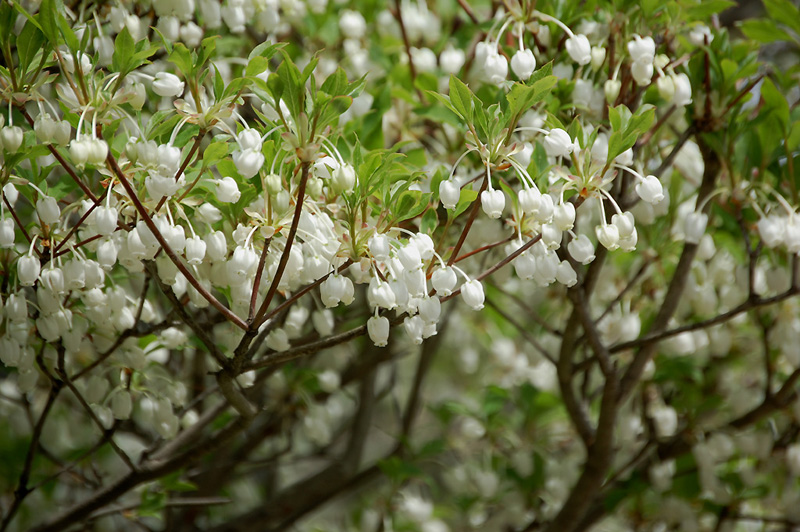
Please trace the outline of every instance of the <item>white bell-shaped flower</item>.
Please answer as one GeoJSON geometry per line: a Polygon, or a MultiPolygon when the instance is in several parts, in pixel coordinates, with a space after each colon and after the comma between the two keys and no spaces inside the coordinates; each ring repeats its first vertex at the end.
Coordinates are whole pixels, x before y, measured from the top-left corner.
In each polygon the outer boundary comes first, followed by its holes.
{"type": "Polygon", "coordinates": [[[440,182],[439,189],[439,196],[443,206],[449,210],[455,209],[460,197],[460,187],[452,180],[444,180],[440,182]]]}
{"type": "Polygon", "coordinates": [[[457,283],[457,275],[453,268],[448,266],[448,267],[437,268],[433,273],[431,279],[432,285],[438,295],[443,296],[447,296],[451,294],[457,283]]]}
{"type": "Polygon", "coordinates": [[[23,130],[18,126],[6,126],[1,128],[0,129],[0,141],[3,147],[7,152],[12,153],[18,151],[22,144],[23,140],[23,130]]]}
{"type": "Polygon", "coordinates": [[[14,246],[15,242],[15,226],[13,218],[4,218],[0,220],[0,248],[9,248],[14,246]]]}
{"type": "Polygon", "coordinates": [[[570,136],[565,130],[558,128],[554,128],[548,133],[543,141],[544,148],[548,156],[553,157],[567,157],[574,151],[574,144],[570,136]]]}
{"type": "Polygon", "coordinates": [[[664,197],[663,188],[658,178],[653,175],[649,175],[637,183],[635,190],[637,194],[645,202],[653,204],[660,202],[664,197]]]}
{"type": "Polygon", "coordinates": [[[612,217],[612,224],[617,226],[620,237],[624,238],[632,235],[635,230],[635,224],[633,215],[630,211],[619,214],[614,214],[612,217]]]}
{"type": "Polygon", "coordinates": [[[574,61],[580,65],[585,65],[590,63],[592,58],[591,50],[591,46],[586,35],[580,34],[575,34],[566,41],[566,49],[568,54],[574,61]]]}
{"type": "Polygon", "coordinates": [[[485,298],[483,286],[477,279],[473,279],[464,283],[461,288],[461,295],[466,304],[475,310],[481,310],[483,307],[485,298]]]}
{"type": "Polygon", "coordinates": [[[51,196],[41,195],[36,203],[36,210],[37,214],[43,223],[47,225],[52,225],[59,221],[61,212],[57,200],[51,196]]]}
{"type": "Polygon", "coordinates": [[[235,180],[231,176],[226,176],[216,182],[216,194],[219,201],[223,203],[236,203],[242,195],[235,180]]]}
{"type": "Polygon", "coordinates": [[[376,233],[368,241],[368,247],[370,252],[375,259],[381,261],[388,261],[390,257],[390,253],[391,249],[389,237],[384,234],[376,233]]]}
{"type": "Polygon", "coordinates": [[[493,190],[484,190],[481,194],[481,206],[485,213],[491,218],[495,219],[500,218],[505,207],[505,196],[502,190],[495,189],[493,190]]]}
{"type": "Polygon", "coordinates": [[[574,286],[577,282],[577,274],[568,261],[564,260],[559,263],[556,274],[556,280],[560,283],[568,287],[574,286]]]}
{"type": "Polygon", "coordinates": [[[554,208],[553,219],[553,223],[559,230],[564,231],[573,229],[576,215],[576,211],[573,203],[569,202],[561,202],[554,208]]]}
{"type": "Polygon", "coordinates": [[[603,224],[596,226],[596,233],[599,242],[610,251],[616,250],[619,246],[620,237],[618,228],[612,224],[601,223],[603,224]]]}
{"type": "Polygon", "coordinates": [[[649,63],[653,63],[655,56],[655,41],[649,36],[643,38],[637,34],[634,34],[632,40],[627,43],[627,48],[633,62],[649,63]]]}
{"type": "Polygon", "coordinates": [[[26,254],[19,258],[17,263],[18,275],[18,279],[21,286],[33,286],[39,278],[41,267],[38,257],[31,254],[26,254]]]}
{"type": "Polygon", "coordinates": [[[97,233],[101,235],[106,236],[113,234],[116,231],[118,222],[118,211],[114,207],[100,206],[94,212],[93,219],[97,233]]]}
{"type": "Polygon", "coordinates": [[[702,212],[692,211],[684,220],[684,228],[685,242],[691,244],[698,244],[705,233],[708,221],[708,215],[702,212]]]}
{"type": "Polygon", "coordinates": [[[265,159],[262,153],[253,149],[247,149],[242,151],[237,151],[233,153],[232,158],[237,170],[245,179],[249,179],[257,175],[261,168],[263,167],[265,159]]]}
{"type": "Polygon", "coordinates": [[[421,344],[423,340],[424,327],[424,323],[419,316],[410,316],[405,318],[404,323],[404,327],[409,337],[414,344],[421,344]]]}
{"type": "Polygon", "coordinates": [[[205,257],[207,246],[206,242],[198,236],[195,235],[185,241],[185,250],[187,262],[191,265],[200,265],[205,257]]]}
{"type": "Polygon", "coordinates": [[[165,72],[158,72],[155,77],[152,83],[152,90],[158,95],[164,97],[176,97],[183,93],[184,87],[184,83],[176,75],[165,72]]]}
{"type": "Polygon", "coordinates": [[[373,307],[378,307],[388,309],[394,309],[397,305],[395,295],[389,283],[381,281],[378,277],[373,277],[369,284],[369,287],[367,293],[369,303],[373,307]]]}
{"type": "Polygon", "coordinates": [[[371,339],[376,347],[383,347],[387,346],[390,327],[389,321],[386,317],[380,316],[373,316],[367,320],[367,328],[370,339],[371,339]]]}
{"type": "Polygon", "coordinates": [[[536,61],[531,50],[529,49],[525,49],[523,50],[518,50],[511,59],[511,66],[512,70],[519,79],[526,82],[529,79],[536,67],[536,61]]]}

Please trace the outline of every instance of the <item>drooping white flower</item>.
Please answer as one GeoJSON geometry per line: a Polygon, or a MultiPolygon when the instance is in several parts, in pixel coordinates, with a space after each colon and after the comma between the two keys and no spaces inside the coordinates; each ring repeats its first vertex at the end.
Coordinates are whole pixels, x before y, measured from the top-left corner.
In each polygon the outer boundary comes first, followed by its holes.
{"type": "Polygon", "coordinates": [[[158,95],[164,97],[176,97],[183,93],[184,89],[184,83],[176,75],[166,72],[158,72],[155,77],[152,83],[152,90],[158,95]]]}
{"type": "Polygon", "coordinates": [[[574,61],[580,65],[585,65],[590,63],[592,59],[591,46],[587,37],[581,34],[575,34],[566,41],[566,49],[569,55],[574,61]]]}
{"type": "Polygon", "coordinates": [[[461,295],[466,304],[475,310],[481,310],[483,307],[485,298],[483,286],[477,279],[473,279],[464,283],[461,288],[461,295]]]}
{"type": "Polygon", "coordinates": [[[388,340],[390,325],[388,319],[382,316],[373,316],[367,320],[367,328],[370,339],[371,339],[376,347],[386,347],[388,340]]]}
{"type": "Polygon", "coordinates": [[[521,49],[515,53],[511,60],[511,69],[520,80],[527,81],[531,76],[536,67],[536,61],[531,50],[529,49],[521,49]]]}
{"type": "Polygon", "coordinates": [[[505,196],[502,190],[496,189],[494,190],[484,190],[481,194],[481,206],[485,213],[491,218],[496,219],[501,217],[505,204],[505,196]]]}

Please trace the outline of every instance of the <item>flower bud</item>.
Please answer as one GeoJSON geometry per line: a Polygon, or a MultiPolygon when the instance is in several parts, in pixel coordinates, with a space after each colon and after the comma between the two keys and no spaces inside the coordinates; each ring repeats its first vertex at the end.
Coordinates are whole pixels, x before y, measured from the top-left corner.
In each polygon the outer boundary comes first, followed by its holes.
{"type": "Polygon", "coordinates": [[[596,71],[600,69],[603,64],[605,60],[606,54],[606,49],[600,46],[592,47],[591,54],[591,66],[592,70],[596,71]]]}
{"type": "Polygon", "coordinates": [[[554,214],[554,199],[548,194],[542,194],[539,200],[538,210],[534,211],[533,215],[536,220],[537,221],[542,224],[550,222],[554,214]]]}
{"type": "Polygon", "coordinates": [[[349,164],[346,163],[333,170],[331,182],[334,190],[338,193],[351,191],[355,185],[356,179],[355,169],[349,164]]]}
{"type": "Polygon", "coordinates": [[[327,278],[320,286],[320,294],[323,304],[328,308],[336,307],[341,302],[348,306],[354,300],[354,287],[352,281],[348,278],[334,273],[327,278]]]}
{"type": "Polygon", "coordinates": [[[66,263],[63,268],[64,281],[68,289],[73,290],[83,289],[85,285],[86,270],[82,261],[77,258],[74,258],[66,263]]]}
{"type": "Polygon", "coordinates": [[[136,110],[141,110],[146,102],[146,89],[143,83],[133,81],[127,88],[128,103],[136,110]]]}
{"type": "Polygon", "coordinates": [[[518,277],[524,280],[532,280],[536,272],[536,257],[532,252],[526,251],[519,255],[513,262],[514,269],[518,277]]]}
{"type": "Polygon", "coordinates": [[[109,238],[106,238],[99,243],[97,247],[97,260],[101,267],[106,270],[109,270],[113,267],[117,260],[118,254],[118,250],[117,246],[113,240],[109,238]]]}
{"type": "Polygon", "coordinates": [[[483,63],[484,72],[489,82],[498,85],[506,79],[508,72],[508,62],[504,55],[499,54],[496,46],[489,48],[487,55],[483,63]]]}
{"type": "Polygon", "coordinates": [[[670,102],[673,100],[675,93],[675,85],[672,76],[662,76],[658,78],[656,83],[659,95],[664,101],[670,102]]]}
{"type": "Polygon", "coordinates": [[[53,262],[51,262],[49,267],[42,271],[40,275],[40,285],[48,289],[55,294],[59,295],[65,293],[65,286],[63,273],[61,269],[53,266],[53,262]]]}
{"type": "Polygon", "coordinates": [[[419,252],[419,248],[410,243],[397,250],[397,256],[405,270],[414,270],[422,267],[422,259],[419,252]]]}
{"type": "Polygon", "coordinates": [[[19,196],[19,193],[13,183],[9,182],[2,189],[2,194],[10,205],[13,206],[16,202],[19,196]]]}
{"type": "Polygon", "coordinates": [[[57,122],[55,131],[54,135],[54,139],[55,143],[61,146],[66,146],[70,141],[71,134],[72,128],[71,124],[65,120],[57,122]]]}
{"type": "Polygon", "coordinates": [[[418,233],[409,240],[417,248],[423,261],[429,260],[434,256],[435,246],[431,237],[425,233],[418,233]]]}
{"type": "Polygon", "coordinates": [[[621,81],[614,79],[608,79],[604,84],[604,91],[606,100],[609,104],[613,104],[617,99],[619,95],[621,88],[621,81]]]}
{"type": "Polygon", "coordinates": [[[108,145],[103,139],[90,139],[88,142],[88,153],[87,162],[94,165],[102,165],[108,154],[108,145]]]}

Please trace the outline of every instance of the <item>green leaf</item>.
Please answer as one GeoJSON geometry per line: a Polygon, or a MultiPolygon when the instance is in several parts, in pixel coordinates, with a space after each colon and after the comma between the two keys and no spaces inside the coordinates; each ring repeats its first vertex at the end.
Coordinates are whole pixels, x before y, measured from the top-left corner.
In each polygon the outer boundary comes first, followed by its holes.
{"type": "Polygon", "coordinates": [[[764,19],[758,20],[748,20],[741,23],[740,26],[741,31],[749,38],[762,43],[770,43],[780,41],[791,41],[792,39],[788,33],[778,27],[773,21],[764,19]]]}
{"type": "Polygon", "coordinates": [[[396,204],[394,211],[396,222],[400,222],[406,220],[414,218],[423,212],[427,207],[429,203],[431,195],[430,193],[423,193],[420,191],[406,190],[400,197],[396,204]]]}
{"type": "Polygon", "coordinates": [[[192,55],[188,48],[181,43],[176,43],[168,58],[169,61],[176,65],[177,68],[187,77],[193,77],[193,64],[192,55]]]}
{"type": "Polygon", "coordinates": [[[783,131],[787,132],[789,128],[790,116],[789,104],[784,96],[775,86],[771,79],[765,78],[761,88],[761,95],[764,101],[765,105],[761,112],[768,112],[773,113],[776,118],[781,122],[783,131]]]}
{"type": "MultiPolygon", "coordinates": [[[[17,14],[11,4],[4,2],[0,3],[0,35],[10,35],[16,20],[17,14]]],[[[43,0],[42,7],[44,8],[45,4],[52,4],[52,0],[43,0]]],[[[47,30],[44,34],[48,35],[47,30]]]]}
{"type": "Polygon", "coordinates": [[[214,165],[225,157],[228,153],[229,144],[226,142],[218,141],[209,145],[203,152],[203,165],[207,167],[214,165]]]}
{"type": "Polygon", "coordinates": [[[248,62],[247,66],[245,70],[245,76],[255,76],[264,72],[268,69],[269,65],[269,61],[267,58],[260,56],[256,56],[248,62]]]}
{"type": "Polygon", "coordinates": [[[115,47],[112,59],[112,69],[120,73],[127,73],[131,68],[131,64],[135,50],[135,43],[126,25],[118,34],[115,40],[115,47]]]}
{"type": "Polygon", "coordinates": [[[472,122],[474,114],[473,106],[474,96],[471,90],[459,79],[451,75],[449,86],[450,91],[449,93],[450,101],[454,110],[463,118],[469,122],[472,122]]]}
{"type": "Polygon", "coordinates": [[[699,2],[686,9],[687,18],[691,20],[706,20],[713,15],[719,13],[736,5],[736,2],[729,0],[702,0],[699,2]]]}
{"type": "Polygon", "coordinates": [[[788,0],[763,0],[764,5],[768,13],[773,20],[779,23],[787,25],[796,33],[800,36],[800,8],[788,0]]]}
{"type": "Polygon", "coordinates": [[[23,72],[27,72],[29,66],[37,54],[41,50],[45,53],[42,49],[45,40],[45,36],[38,26],[29,21],[24,26],[17,39],[17,47],[20,64],[20,68],[23,72]]]}
{"type": "Polygon", "coordinates": [[[460,215],[475,201],[478,196],[478,192],[470,188],[461,188],[459,200],[454,210],[448,210],[448,215],[451,219],[455,219],[460,215]]]}
{"type": "Polygon", "coordinates": [[[536,71],[528,82],[524,84],[520,83],[515,83],[512,87],[511,91],[507,95],[509,118],[515,121],[521,114],[525,112],[537,103],[543,100],[558,81],[557,77],[550,75],[553,66],[549,63],[536,71]]]}

